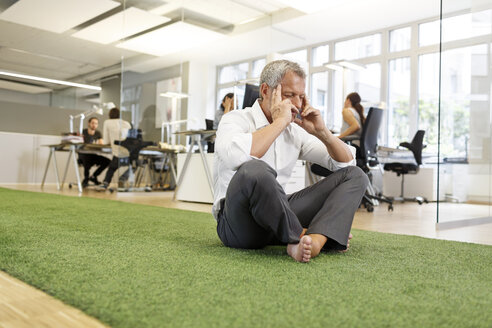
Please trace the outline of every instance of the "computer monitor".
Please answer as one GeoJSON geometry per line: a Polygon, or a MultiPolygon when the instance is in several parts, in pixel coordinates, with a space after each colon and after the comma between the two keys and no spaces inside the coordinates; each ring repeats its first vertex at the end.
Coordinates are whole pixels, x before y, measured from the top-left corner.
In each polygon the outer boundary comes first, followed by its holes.
{"type": "Polygon", "coordinates": [[[254,103],[259,97],[259,86],[250,84],[246,84],[245,89],[245,91],[242,108],[251,107],[254,103]]]}
{"type": "Polygon", "coordinates": [[[206,130],[213,130],[213,125],[214,121],[210,119],[205,119],[206,126],[206,130]]]}

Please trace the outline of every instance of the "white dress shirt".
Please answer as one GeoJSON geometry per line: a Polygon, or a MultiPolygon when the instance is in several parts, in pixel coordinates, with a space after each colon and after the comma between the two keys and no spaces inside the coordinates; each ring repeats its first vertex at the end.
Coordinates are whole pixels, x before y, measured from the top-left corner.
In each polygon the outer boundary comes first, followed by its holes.
{"type": "MultiPolygon", "coordinates": [[[[214,202],[212,213],[216,219],[219,211],[220,200],[225,197],[228,185],[240,165],[256,157],[250,155],[252,144],[252,133],[270,124],[263,112],[257,100],[252,107],[232,111],[222,117],[216,134],[214,168],[214,202]]],[[[333,171],[351,165],[355,165],[355,147],[349,146],[354,159],[346,163],[336,161],[331,158],[325,145],[316,137],[308,133],[295,123],[291,123],[277,138],[260,160],[264,161],[277,171],[277,180],[284,189],[289,179],[297,160],[301,159],[316,163],[333,171]]]]}
{"type": "Polygon", "coordinates": [[[104,121],[103,128],[103,143],[111,145],[112,149],[113,156],[120,157],[128,156],[128,151],[121,147],[113,144],[115,140],[122,140],[126,139],[129,129],[131,129],[131,125],[126,121],[118,119],[111,119],[104,121]]]}

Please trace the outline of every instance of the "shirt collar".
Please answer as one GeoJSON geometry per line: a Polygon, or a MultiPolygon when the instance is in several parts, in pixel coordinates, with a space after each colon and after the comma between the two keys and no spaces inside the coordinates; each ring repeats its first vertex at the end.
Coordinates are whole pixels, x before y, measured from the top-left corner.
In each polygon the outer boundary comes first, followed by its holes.
{"type": "Polygon", "coordinates": [[[252,113],[255,125],[255,126],[257,130],[266,126],[270,124],[265,115],[259,103],[259,102],[258,98],[253,105],[252,108],[252,113]]]}

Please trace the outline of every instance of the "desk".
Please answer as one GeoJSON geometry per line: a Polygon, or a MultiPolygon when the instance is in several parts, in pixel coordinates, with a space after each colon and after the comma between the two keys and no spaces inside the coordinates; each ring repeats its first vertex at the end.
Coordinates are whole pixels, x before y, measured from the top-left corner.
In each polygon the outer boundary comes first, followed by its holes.
{"type": "MultiPolygon", "coordinates": [[[[161,186],[163,186],[170,172],[171,172],[174,183],[177,181],[176,168],[176,155],[178,151],[174,149],[161,148],[157,146],[149,146],[142,149],[139,154],[147,163],[144,169],[142,176],[144,176],[148,168],[151,184],[153,186],[158,184],[153,177],[153,174],[149,173],[156,171],[154,165],[153,158],[163,158],[162,168],[159,171],[159,180],[162,176],[163,170],[166,164],[169,166],[169,170],[166,172],[166,176],[162,180],[161,186]]],[[[169,184],[169,189],[173,189],[172,183],[169,184]]],[[[141,179],[139,179],[136,184],[139,185],[141,179]]]]}
{"type": "Polygon", "coordinates": [[[54,166],[56,181],[58,190],[62,189],[64,184],[70,163],[71,158],[73,158],[73,163],[75,170],[77,180],[77,184],[79,192],[82,193],[82,186],[78,166],[76,154],[78,152],[82,153],[95,154],[106,154],[111,153],[111,147],[107,145],[91,144],[83,144],[61,143],[62,144],[42,145],[50,148],[50,152],[45,169],[41,186],[43,189],[44,184],[51,160],[52,157],[54,166]],[[59,179],[57,162],[55,153],[59,151],[70,152],[65,166],[63,177],[61,184],[59,179]]]}
{"type": "Polygon", "coordinates": [[[205,170],[210,190],[213,196],[213,183],[212,174],[207,161],[206,156],[201,143],[202,139],[207,138],[214,137],[216,130],[191,130],[187,131],[176,132],[175,134],[189,136],[191,139],[191,144],[187,153],[186,159],[184,163],[183,168],[179,175],[173,199],[175,200],[180,186],[187,172],[188,167],[193,153],[193,149],[196,144],[198,146],[202,164],[205,170]]]}

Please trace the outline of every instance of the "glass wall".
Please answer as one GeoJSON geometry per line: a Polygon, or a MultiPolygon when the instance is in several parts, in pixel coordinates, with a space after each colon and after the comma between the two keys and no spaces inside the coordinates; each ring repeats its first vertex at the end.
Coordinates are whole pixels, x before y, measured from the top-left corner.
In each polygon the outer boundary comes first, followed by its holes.
{"type": "MultiPolygon", "coordinates": [[[[419,100],[422,104],[420,111],[422,124],[435,126],[430,128],[428,142],[438,143],[439,160],[439,189],[444,193],[446,202],[468,203],[467,211],[463,211],[448,204],[440,203],[438,214],[438,227],[443,229],[472,224],[490,223],[491,187],[491,76],[492,10],[489,3],[482,1],[461,1],[467,7],[457,15],[450,15],[456,4],[450,0],[442,0],[443,17],[442,21],[441,42],[442,52],[429,54],[420,58],[421,70],[432,70],[440,72],[440,88],[430,89],[430,85],[420,88],[422,96],[419,100]],[[430,117],[438,106],[439,114],[437,118],[430,117]]],[[[422,24],[421,30],[425,30],[425,37],[420,42],[427,45],[436,43],[439,38],[439,21],[422,24]]]]}

